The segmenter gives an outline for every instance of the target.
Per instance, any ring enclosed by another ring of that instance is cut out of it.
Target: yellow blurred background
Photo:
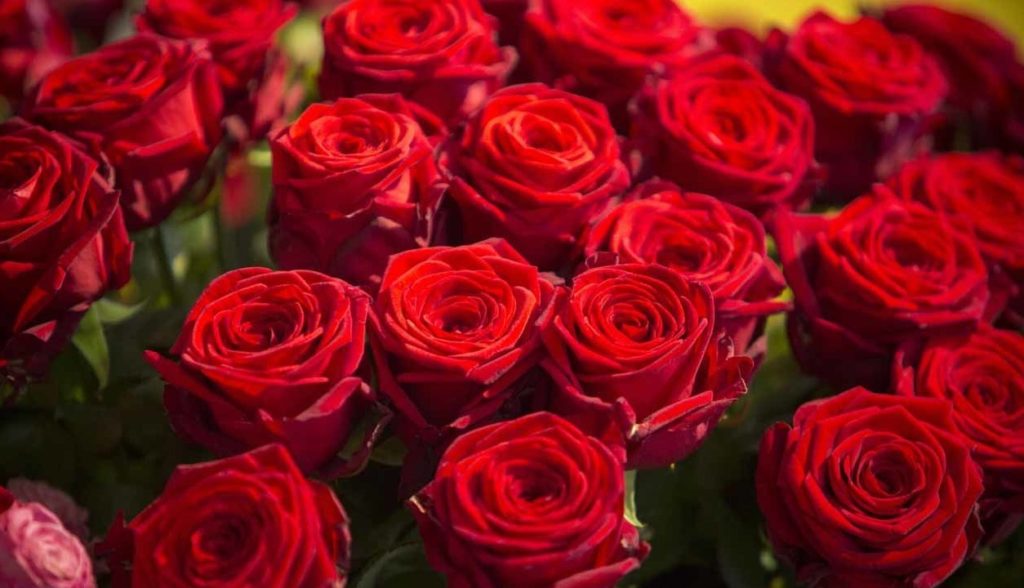
[[[872,8],[888,5],[915,3],[925,3],[934,4],[979,17],[1006,33],[1017,41],[1019,53],[1024,45],[1024,0],[898,0],[893,1],[877,0],[835,0],[831,1],[795,0],[680,0],[682,5],[698,18],[711,25],[743,25],[763,32],[775,26],[790,29],[814,9],[823,8],[837,17],[854,17],[858,12],[858,6]]]

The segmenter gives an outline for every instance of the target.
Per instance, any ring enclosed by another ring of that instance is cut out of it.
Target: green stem
[[[170,257],[167,248],[164,234],[161,226],[157,225],[154,229],[153,234],[153,248],[160,277],[163,287],[173,305],[178,305],[181,301],[181,294],[175,279]]]
[[[228,262],[228,248],[227,237],[220,210],[220,202],[216,202],[211,207],[209,212],[213,229],[213,233],[217,262],[221,273],[227,272],[230,268]]]

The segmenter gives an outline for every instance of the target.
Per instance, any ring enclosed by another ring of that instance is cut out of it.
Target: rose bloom
[[[626,105],[650,75],[683,68],[692,57],[714,47],[713,32],[700,26],[673,0],[624,1],[620,0],[533,0],[526,15],[523,39],[520,45],[524,67],[531,79],[592,98],[606,105],[618,129],[627,129]]]
[[[351,0],[340,4],[324,21],[325,52],[319,82],[321,98],[330,99],[367,93],[398,93],[430,110],[446,121],[457,121],[477,109],[487,96],[502,86],[516,60],[515,50],[510,47],[499,48],[496,42],[496,22],[482,10],[478,0]]]
[[[120,288],[130,279],[132,249],[118,203],[118,194],[98,171],[98,164],[59,135],[16,119],[0,124],[0,284],[0,376],[19,382],[28,377],[43,375],[49,362],[68,341],[88,307],[108,290]]]
[[[370,296],[344,282],[312,271],[274,271],[264,268],[245,268],[226,273],[213,281],[196,301],[168,358],[151,351],[146,356],[166,381],[165,402],[173,426],[183,436],[220,454],[231,454],[277,441],[285,445],[303,471],[347,472],[363,464],[347,464],[337,456],[357,423],[370,407],[374,398],[366,384],[355,374],[363,359]]]
[[[40,125],[71,135],[108,159],[115,171],[117,188],[121,189],[122,207],[129,230],[137,230],[158,224],[172,212],[201,173],[213,149],[221,137],[222,101],[214,67],[205,51],[190,43],[169,40],[150,34],[142,34],[101,48],[94,52],[70,60],[45,76],[26,101],[24,115]]]
[[[84,542],[88,542],[90,533],[87,525],[89,513],[77,504],[74,499],[59,489],[55,488],[44,482],[34,481],[22,478],[12,478],[7,483],[9,491],[22,503],[33,502],[41,504],[58,517],[65,528]]]
[[[782,422],[767,430],[762,440],[756,475],[757,501],[765,517],[768,536],[777,554],[795,568],[799,582],[825,587],[895,586],[936,587],[972,556],[981,533],[976,505],[983,488],[978,466],[971,459],[969,442],[955,428],[952,406],[943,400],[875,394],[857,387],[832,398],[810,402],[797,409],[792,427]]]
[[[551,321],[555,301],[562,293],[556,279],[542,274],[503,240],[490,240],[472,245],[418,249],[392,255],[377,297],[372,343],[381,393],[390,400],[398,415],[398,433],[408,445],[433,444],[451,434],[483,423],[521,391],[528,372],[536,366],[542,354],[541,332]]]
[[[959,429],[972,443],[974,460],[983,468],[985,487],[982,503],[983,524],[988,540],[998,540],[1013,531],[1024,516],[1024,335],[1016,331],[1000,330],[986,326],[968,335],[930,339],[922,348],[910,348],[896,357],[895,386],[900,394],[948,399],[954,406],[953,417]]]
[[[471,242],[490,237],[506,238],[527,260],[545,270],[556,270],[568,263],[574,246],[583,228],[629,186],[629,172],[621,159],[619,143],[604,107],[597,102],[539,84],[525,84],[506,88],[494,94],[466,125],[461,135],[450,140],[440,158],[441,172],[449,184],[447,193],[457,207],[459,216],[453,242]]]
[[[659,180],[651,180],[638,186],[625,197],[622,203],[596,222],[583,239],[583,253],[588,257],[603,251],[615,253],[621,261],[631,263],[657,263],[672,269],[688,279],[705,283],[710,288],[716,304],[716,324],[731,337],[736,348],[742,351],[755,347],[751,355],[764,351],[761,336],[767,316],[785,310],[787,305],[774,299],[786,288],[781,272],[767,253],[764,227],[752,214],[708,195],[684,192],[675,184]]]
[[[775,220],[776,239],[786,278],[794,293],[795,309],[788,317],[789,336],[794,355],[803,368],[841,390],[846,385],[861,384],[884,390],[895,349],[908,341],[939,334],[970,331],[980,323],[989,300],[988,273],[974,241],[960,225],[918,203],[900,201],[882,186],[876,194],[856,199],[836,216],[780,214]]]
[[[272,138],[274,192],[270,207],[270,252],[279,266],[288,269],[304,268],[325,272],[374,291],[391,254],[426,245],[440,198],[433,143],[443,131],[439,121],[423,108],[396,95],[367,95],[354,98],[342,98],[331,104],[313,104],[291,125]]]
[[[347,515],[328,486],[305,478],[281,445],[271,445],[227,459],[177,467],[160,496],[126,526],[118,519],[98,551],[108,556],[117,585],[147,587],[184,586],[259,586],[265,588],[317,588],[343,586],[347,572],[350,541]]]
[[[92,563],[88,553],[80,540],[63,526],[60,519],[41,504],[34,502],[11,501],[8,497],[8,508],[0,508],[0,585],[15,588],[95,588]],[[7,492],[0,486],[0,494]]]
[[[408,502],[416,517],[431,565],[446,575],[451,588],[496,588],[500,586],[583,588],[613,586],[645,557],[649,547],[640,541],[638,532],[624,517],[624,481],[621,456],[561,418],[542,412],[485,427],[459,437],[445,452],[432,482]]]
[[[47,0],[3,0],[0,4],[0,98],[5,98],[13,104],[19,102],[25,91],[44,74],[72,55],[73,45],[71,33],[65,20],[58,14]]]
[[[714,301],[710,289],[703,283],[690,280],[662,265],[632,263],[591,268],[573,278],[571,292],[544,337],[549,356],[542,364],[556,384],[549,409],[592,431],[611,425],[626,439],[629,467],[663,467],[680,460],[696,449],[727,409],[745,391],[754,365],[749,357],[732,355],[731,342],[716,330]]]
[[[816,13],[803,22],[791,37],[775,30],[766,43],[766,68],[781,88],[806,100],[814,116],[816,156],[827,168],[826,197],[845,201],[866,191],[877,178],[884,177],[921,147],[921,139],[947,92],[947,83],[936,61],[911,37],[891,33],[878,21],[865,17],[850,23],[840,22],[823,13]]]
[[[709,194],[758,214],[767,213],[777,208],[803,208],[816,188],[816,166],[814,160],[814,123],[807,105],[800,99],[777,90],[751,65],[737,57],[722,55],[697,62],[666,79],[655,80],[638,96],[634,116],[632,136],[643,158],[645,172],[670,179],[689,190]]]

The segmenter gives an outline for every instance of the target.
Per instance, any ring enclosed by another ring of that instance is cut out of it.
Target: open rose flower
[[[781,88],[806,99],[814,116],[816,136],[815,141],[817,159],[827,167],[826,196],[838,200],[847,200],[865,192],[877,178],[884,177],[914,153],[947,92],[947,83],[936,61],[911,37],[890,33],[879,21],[865,17],[850,23],[840,22],[823,13],[816,13],[803,22],[790,38],[776,30],[767,41],[766,68]]]
[[[324,20],[324,38],[325,52],[319,82],[322,99],[333,99],[367,93],[398,93],[432,111],[446,121],[455,121],[474,111],[488,95],[502,86],[516,60],[515,50],[510,47],[499,48],[496,43],[495,22],[482,9],[478,0],[352,0],[343,3]]]
[[[714,32],[700,26],[673,0],[647,0],[635,1],[613,0],[534,0],[527,13],[521,48],[524,67],[532,79],[592,98],[607,106],[617,127],[626,128],[626,105],[650,75],[682,68],[692,57],[714,46]]]
[[[764,229],[760,222],[750,213],[707,195],[684,192],[670,182],[652,180],[638,186],[615,208],[595,223],[584,239],[583,253],[588,257],[602,251],[613,252],[624,263],[657,263],[673,269],[688,279],[705,283],[710,288],[716,303],[716,324],[732,338],[737,349],[744,351],[758,340],[768,315],[785,310],[787,305],[774,299],[786,288],[781,272],[767,254]]]
[[[642,156],[646,172],[670,179],[689,190],[705,193],[760,214],[779,208],[802,208],[810,198],[816,183],[814,156],[814,123],[807,105],[800,99],[775,89],[753,66],[737,57],[722,55],[696,62],[668,78],[655,80],[637,97],[632,134]]]
[[[831,398],[807,403],[797,410],[792,427],[779,422],[763,436],[756,476],[757,501],[766,520],[768,536],[777,554],[795,568],[800,582],[822,587],[899,586],[931,588],[939,585],[973,554],[981,533],[976,504],[983,487],[980,472],[970,455],[970,445],[954,426],[952,405],[942,400],[875,394],[858,387]]]
[[[775,218],[776,238],[786,278],[794,293],[795,309],[788,318],[789,338],[796,358],[805,370],[826,380],[836,388],[859,384],[885,390],[895,349],[908,341],[944,333],[972,331],[982,318],[989,299],[988,274],[973,239],[944,216],[916,203],[899,201],[881,186],[877,194],[856,199],[835,217],[783,214]]]
[[[313,104],[291,125],[272,138],[274,193],[270,209],[270,250],[279,267],[313,269],[337,276],[359,285],[375,288],[391,254],[425,245],[440,195],[432,143],[442,131],[438,120],[418,105],[407,103],[399,95],[365,95],[355,98],[342,98],[332,104]]]
[[[0,3],[0,98],[5,98],[12,103],[19,102],[25,91],[44,74],[72,55],[73,47],[71,32],[66,22],[54,9],[49,0],[5,0]]]
[[[88,542],[90,533],[87,525],[89,513],[77,504],[74,499],[59,489],[55,488],[44,482],[30,480],[23,478],[13,478],[7,482],[8,490],[22,503],[34,502],[42,505],[59,518],[64,527],[84,542]]]
[[[372,405],[373,396],[364,382],[355,375],[363,359],[369,296],[343,281],[310,271],[273,271],[263,268],[246,268],[228,272],[212,282],[195,303],[168,358],[150,351],[146,356],[167,382],[164,399],[173,425],[181,435],[220,454],[230,454],[278,441],[288,448],[303,471],[319,470],[333,476],[359,468],[367,457],[365,449],[347,462],[338,456],[355,426]]]
[[[730,342],[716,331],[714,298],[708,287],[662,265],[633,263],[592,268],[574,277],[571,292],[544,338],[550,355],[543,364],[556,384],[550,409],[582,425],[587,431],[595,431],[608,424],[618,428],[627,442],[629,467],[662,467],[679,460],[697,448],[728,407],[744,393],[754,364],[747,356],[732,356]]]
[[[524,84],[500,90],[470,119],[461,136],[450,141],[440,160],[442,172],[449,183],[448,194],[456,204],[461,217],[462,241],[471,242],[490,237],[504,237],[528,260],[546,270],[558,269],[569,261],[571,251],[586,224],[609,205],[611,199],[627,189],[630,181],[629,173],[621,159],[619,143],[604,107],[597,102],[539,84]]]
[[[601,442],[555,415],[541,412],[489,426],[460,436],[445,452],[433,481],[409,502],[426,545],[428,559],[437,570],[445,574],[451,588],[498,588],[503,586],[581,588],[611,587],[640,564],[649,547],[640,540],[636,528],[624,518],[624,479],[621,458]]]
[[[393,255],[386,271],[376,303],[376,322],[372,341],[381,393],[390,400],[398,414],[399,433],[408,444],[437,442],[445,430],[467,429],[493,416],[503,404],[521,390],[525,375],[536,366],[542,352],[541,331],[550,323],[555,302],[561,291],[553,279],[541,274],[504,241],[494,239],[473,245],[419,249]]]
[[[986,489],[981,502],[984,527],[988,540],[997,540],[1011,532],[1024,517],[1024,336],[1018,332],[999,330],[987,326],[969,335],[931,339],[920,349],[909,349],[898,355],[896,365],[896,388],[900,394],[948,399],[954,406],[953,417],[959,429],[972,443],[974,458],[983,470]]]
[[[59,135],[16,119],[0,125],[0,284],[0,376],[17,381],[44,373],[49,360],[64,346],[88,307],[108,290],[122,287],[130,278],[132,249],[118,203],[118,194],[98,171],[98,164]]]
[[[57,516],[40,503],[14,500],[6,510],[0,509],[0,585],[15,588],[95,588],[96,584],[89,554],[79,539],[65,528]]]
[[[108,557],[118,586],[259,586],[265,588],[320,588],[344,585],[348,564],[350,540],[346,513],[327,485],[305,479],[282,445],[272,445],[219,461],[177,467],[160,496],[125,527],[122,520],[116,521],[104,543],[97,549]]]
[[[222,101],[214,67],[206,52],[189,43],[169,40],[150,34],[142,34],[101,48],[94,52],[69,60],[44,77],[26,102],[23,114],[36,123],[72,136],[107,158],[114,169],[126,221],[130,230],[137,230],[158,224],[169,215],[200,175],[213,149],[221,137]]]

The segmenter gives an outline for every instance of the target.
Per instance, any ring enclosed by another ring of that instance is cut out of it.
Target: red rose
[[[695,63],[672,77],[652,82],[637,98],[632,134],[643,158],[645,172],[670,179],[687,189],[709,194],[758,214],[764,214],[778,207],[802,208],[810,198],[815,187],[814,126],[809,109],[802,100],[774,89],[753,66],[737,57],[721,55]]]
[[[405,102],[399,95],[364,95],[357,98],[343,98],[332,104],[313,104],[291,126],[280,131],[272,140],[274,193],[270,215],[270,250],[275,260],[283,269],[309,268],[337,276],[372,289],[377,287],[390,254],[425,245],[440,194],[432,144],[427,134],[441,133],[438,121],[422,108]]]
[[[498,23],[499,41],[501,45],[519,46],[519,42],[524,22],[524,17],[529,4],[530,0],[480,0],[482,8],[496,19]]]
[[[784,214],[775,219],[776,237],[786,279],[794,293],[795,309],[789,316],[789,335],[794,354],[803,368],[841,389],[844,385],[861,384],[885,389],[894,350],[907,341],[942,333],[970,331],[978,325],[989,299],[988,274],[974,242],[947,218],[917,203],[900,202],[881,186],[878,193],[857,199],[835,217]]]
[[[950,404],[941,400],[875,394],[858,387],[834,397],[808,403],[797,410],[792,427],[781,422],[767,430],[762,441],[756,476],[757,501],[766,520],[768,535],[776,553],[796,568],[799,581],[821,587],[907,586],[926,588],[936,587],[972,555],[980,534],[976,504],[983,487],[978,467],[971,459],[968,441],[956,431]]]
[[[120,288],[130,279],[132,249],[118,203],[118,194],[98,172],[98,164],[59,135],[16,119],[0,125],[0,284],[0,382],[5,377],[17,381],[44,373],[48,360],[57,353],[71,335],[85,311],[108,290]]]
[[[226,273],[212,282],[192,307],[169,359],[148,351],[147,358],[167,382],[165,401],[173,426],[183,436],[220,454],[230,454],[277,441],[287,447],[303,471],[322,470],[332,474],[360,467],[360,462],[346,463],[337,456],[374,397],[356,373],[363,359],[370,296],[342,281],[311,271],[276,272],[263,268],[245,268]]]
[[[270,445],[239,456],[197,465],[178,466],[160,496],[126,526],[117,521],[99,550],[108,553],[117,586],[258,586],[266,588],[320,588],[344,585],[348,562],[350,540],[346,513],[327,485],[305,479],[282,446]]]
[[[417,519],[431,565],[446,575],[451,588],[497,588],[501,586],[579,588],[604,588],[613,586],[645,557],[649,546],[640,541],[636,528],[624,519],[624,479],[621,459],[604,445],[553,414],[538,413],[496,424],[460,436],[444,454],[433,481],[408,503]]]
[[[71,33],[65,21],[55,11],[48,0],[2,0],[0,4],[0,97],[14,103],[18,102],[29,87],[44,74],[74,53]]]
[[[1003,289],[1000,282],[1011,281],[1020,294],[1014,304],[1017,315],[1024,316],[1024,233],[1021,229],[1024,225],[1024,158],[991,153],[949,153],[918,160],[905,165],[887,183],[896,195],[906,200],[917,201],[931,208],[948,214],[952,219],[965,224],[971,229],[983,258],[990,264],[993,297]]]
[[[620,153],[619,143],[603,106],[597,102],[539,84],[526,84],[506,88],[493,95],[468,122],[461,136],[452,140],[440,159],[441,169],[449,183],[448,192],[460,211],[462,235],[452,237],[455,241],[472,242],[494,236],[505,238],[532,263],[546,270],[558,269],[569,261],[571,251],[585,225],[608,206],[612,198],[628,188],[630,177]]]
[[[343,3],[324,20],[325,54],[319,80],[321,98],[330,99],[368,93],[398,93],[424,106],[448,122],[460,119],[477,108],[489,94],[502,86],[516,60],[515,50],[510,47],[498,48],[493,19],[483,12],[478,0],[352,0]]]
[[[804,21],[791,38],[776,30],[767,41],[767,67],[782,89],[806,99],[815,118],[817,159],[827,166],[826,196],[844,201],[867,190],[876,179],[885,176],[911,155],[946,94],[947,84],[937,64],[912,37],[891,34],[879,21],[863,17],[851,23],[840,22],[823,13],[817,13]]]
[[[600,251],[616,253],[621,261],[629,263],[656,263],[669,267],[688,279],[705,283],[710,288],[716,303],[716,324],[732,338],[737,349],[746,351],[762,332],[766,316],[786,310],[787,304],[774,300],[786,288],[781,272],[767,254],[764,229],[760,222],[750,213],[709,196],[682,192],[674,183],[652,180],[636,187],[619,206],[595,223],[584,239],[584,254],[588,257]]]
[[[116,186],[122,191],[122,205],[129,229],[137,230],[158,224],[169,215],[201,173],[215,145],[220,141],[222,102],[214,68],[206,54],[188,43],[167,40],[154,35],[145,34],[105,46],[92,53],[70,60],[45,76],[26,101],[25,116],[39,124],[75,137],[106,157],[115,170]]]
[[[437,441],[441,429],[467,429],[494,415],[503,404],[519,391],[525,375],[541,359],[541,332],[550,322],[555,301],[562,292],[553,279],[541,274],[502,240],[492,240],[473,245],[412,250],[392,256],[377,298],[373,345],[381,393],[389,399],[398,413],[399,434],[409,443]]]
[[[649,75],[681,68],[695,55],[713,47],[713,31],[699,26],[674,0],[647,0],[636,2],[617,0],[534,0],[527,13],[521,49],[524,67],[532,79],[592,98],[607,106],[617,127],[626,128],[626,104],[643,85]]]
[[[550,409],[584,426],[585,430],[597,430],[609,421],[618,426],[627,442],[629,467],[662,467],[684,458],[700,444],[724,412],[745,390],[753,366],[750,357],[731,357],[730,343],[716,332],[714,302],[710,288],[661,265],[627,264],[593,268],[574,277],[571,293],[544,337],[550,356],[542,363],[557,385]]]
[[[909,350],[898,355],[896,365],[896,388],[901,394],[947,399],[954,405],[953,417],[959,429],[972,443],[974,460],[984,469],[985,493],[981,502],[984,526],[988,539],[997,539],[1013,530],[1024,515],[1024,430],[1021,426],[1024,408],[1024,334],[985,327],[967,336],[936,338],[928,341],[921,350]]]
[[[1018,62],[1009,67],[1006,74],[1007,86],[1007,91],[1010,98],[998,114],[999,123],[997,128],[998,137],[997,142],[1001,149],[1018,153],[1024,153],[1024,64]]]

